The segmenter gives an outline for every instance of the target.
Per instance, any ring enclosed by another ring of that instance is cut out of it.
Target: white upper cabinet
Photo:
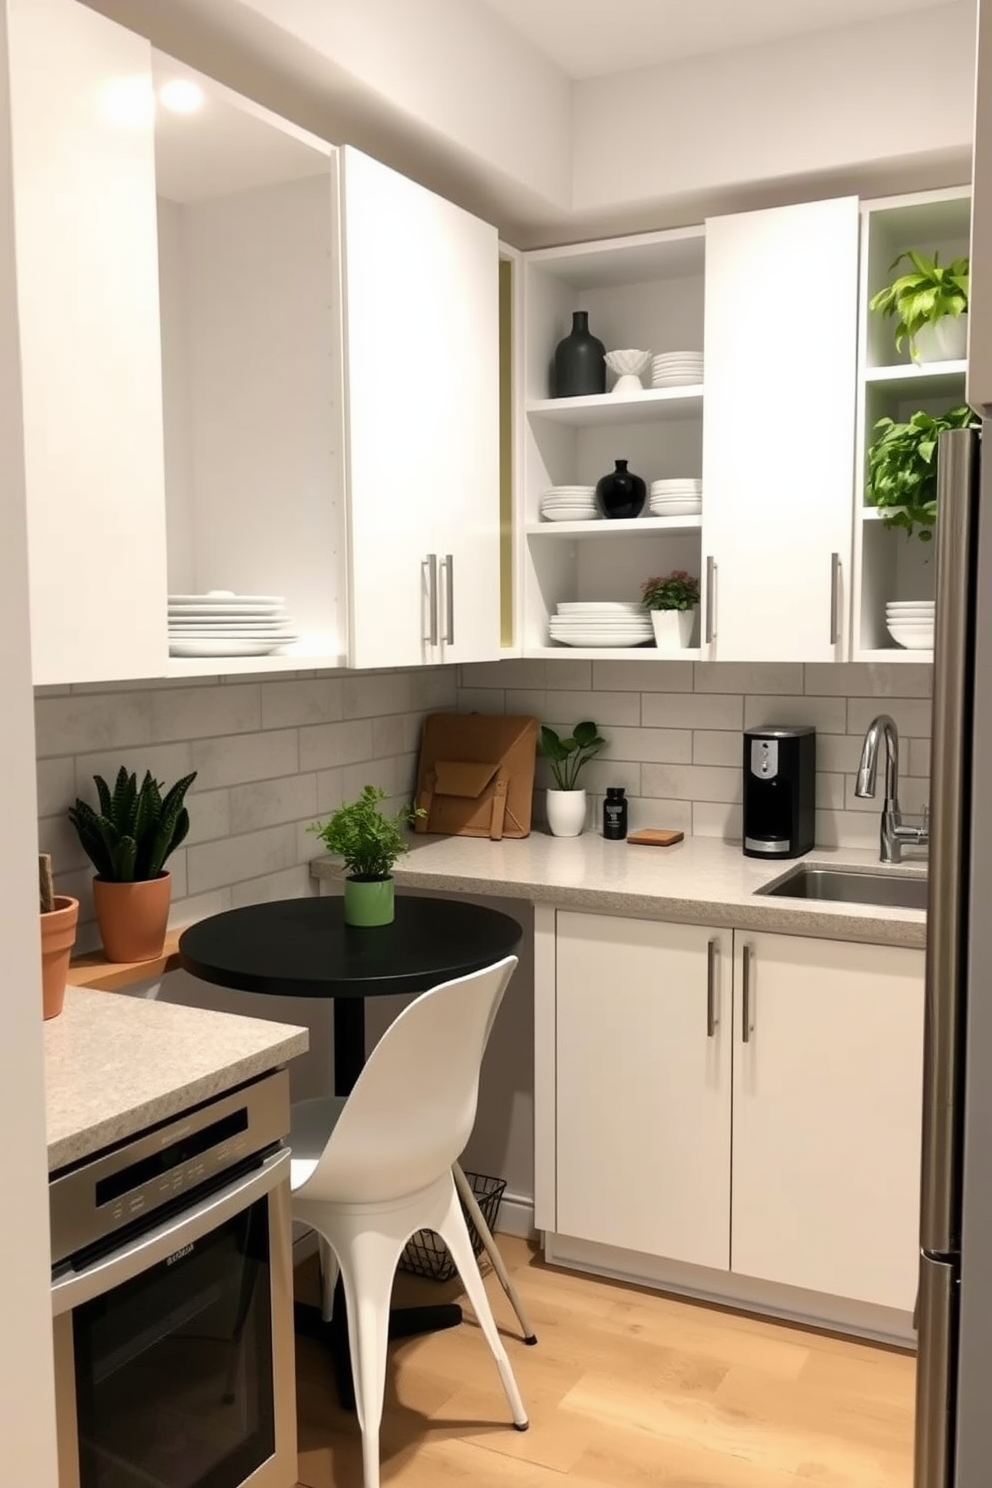
[[[917,1287],[924,1001],[924,953],[915,950],[736,932],[734,1067],[732,1269],[745,1275],[910,1312]]]
[[[30,562],[33,675],[37,684],[150,676],[161,672],[166,658],[166,557],[151,51],[147,42],[71,0],[12,0],[8,3],[14,197]]]
[[[342,151],[342,218],[350,574],[350,662],[363,667],[478,660],[498,656],[500,641],[499,495],[499,319],[498,242],[496,229],[354,149]]]
[[[708,220],[706,227],[705,352],[705,407],[703,453],[704,656],[720,660],[815,661],[843,660],[846,654],[850,584],[855,436],[859,225],[857,199],[843,198]]]

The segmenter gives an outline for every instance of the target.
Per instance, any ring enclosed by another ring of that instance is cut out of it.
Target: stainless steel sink
[[[756,891],[760,895],[919,909],[926,909],[928,891],[927,878],[900,874],[861,872],[801,865],[784,877]]]

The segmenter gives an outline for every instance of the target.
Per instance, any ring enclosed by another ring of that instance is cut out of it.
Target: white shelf
[[[587,521],[565,522],[544,522],[529,525],[526,530],[528,537],[582,539],[638,534],[650,535],[683,534],[700,530],[702,525],[702,516],[693,516],[658,518],[654,517],[631,519],[595,519]]]
[[[670,388],[650,389],[627,396],[608,394],[536,400],[529,402],[526,410],[529,417],[546,419],[574,426],[617,425],[701,416],[704,391],[702,383]]]
[[[860,650],[854,653],[854,661],[864,663],[932,664],[934,660],[933,650],[908,650],[894,645],[890,647]]]
[[[547,645],[549,646],[525,648],[522,655],[527,659],[563,658],[577,660],[631,660],[648,662],[671,661],[693,661],[702,659],[702,650],[698,648],[686,648],[675,651],[660,651],[653,645],[625,648],[603,647],[574,647],[562,645]]]
[[[345,656],[320,654],[314,655],[279,653],[279,654],[244,657],[226,657],[220,656],[196,658],[170,657],[164,675],[169,678],[178,677],[217,676],[288,672],[306,672],[316,670],[334,670],[343,668],[348,664]]]
[[[961,360],[926,364],[918,366],[911,364],[867,368],[862,375],[866,385],[879,386],[885,391],[897,396],[926,398],[940,395],[947,391],[948,383],[965,378],[968,362]]]

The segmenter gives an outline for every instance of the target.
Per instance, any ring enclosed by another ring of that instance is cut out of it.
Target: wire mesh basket
[[[432,1230],[420,1230],[413,1235],[404,1249],[399,1264],[401,1270],[439,1282],[445,1282],[456,1276],[456,1267],[446,1245]],[[501,1202],[506,1186],[506,1181],[494,1177],[467,1172],[466,1177],[489,1229],[495,1231]],[[462,1207],[474,1253],[478,1257],[483,1251],[483,1242],[463,1203]]]

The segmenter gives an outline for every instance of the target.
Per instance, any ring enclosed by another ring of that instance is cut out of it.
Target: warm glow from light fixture
[[[201,108],[204,102],[203,89],[196,83],[186,78],[174,78],[163,84],[158,91],[158,99],[164,107],[176,113],[192,113]]]
[[[149,126],[154,118],[155,101],[150,79],[144,76],[112,78],[102,91],[101,100],[102,111],[113,124],[126,128],[137,128]]]

